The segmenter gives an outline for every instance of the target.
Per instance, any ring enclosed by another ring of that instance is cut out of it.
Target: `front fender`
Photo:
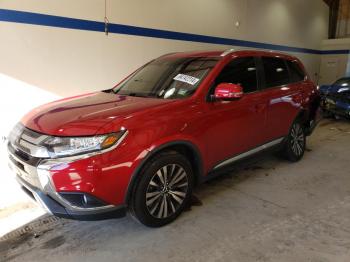
[[[199,148],[192,141],[184,139],[178,140],[165,139],[166,143],[163,139],[152,145],[147,151],[148,152],[141,161],[132,174],[130,179],[124,203],[128,204],[131,198],[133,189],[136,183],[142,169],[149,160],[161,151],[179,146],[184,146],[190,149],[193,153],[195,157],[195,165],[197,168],[197,172],[195,172],[197,182],[198,181],[202,181],[204,174],[203,157]]]

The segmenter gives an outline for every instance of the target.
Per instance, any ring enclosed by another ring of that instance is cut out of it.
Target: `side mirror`
[[[241,86],[236,84],[226,83],[221,83],[215,88],[215,92],[214,96],[216,100],[233,100],[241,98],[243,95],[243,90]]]

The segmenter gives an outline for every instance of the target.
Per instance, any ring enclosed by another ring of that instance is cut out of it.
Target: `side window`
[[[289,83],[290,82],[288,70],[286,66],[285,61],[281,59],[272,57],[263,57],[262,60],[264,68],[265,76],[265,88],[274,87],[284,85]]]
[[[254,57],[240,57],[242,58],[237,58],[233,60],[227,65],[223,69],[216,79],[216,85],[223,83],[227,83],[238,84],[242,86],[244,93],[248,93],[252,92],[257,91],[257,72],[256,65]]]
[[[293,83],[303,81],[305,78],[305,74],[303,70],[300,67],[297,61],[288,61],[290,60],[286,61],[289,69],[291,81]]]

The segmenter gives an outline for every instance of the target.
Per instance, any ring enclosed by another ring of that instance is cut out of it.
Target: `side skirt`
[[[245,152],[234,156],[234,157],[225,160],[216,165],[208,174],[207,176],[203,177],[202,181],[200,182],[205,182],[221,174],[220,170],[221,171],[225,170],[226,168],[231,166],[233,164],[241,161],[259,153],[270,150],[272,151],[280,148],[285,140],[285,137],[281,137],[281,138],[274,140],[262,145]]]

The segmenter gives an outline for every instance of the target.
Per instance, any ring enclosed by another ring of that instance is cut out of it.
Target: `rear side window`
[[[237,58],[233,60],[227,65],[223,69],[216,79],[216,85],[223,83],[227,83],[238,84],[242,86],[244,93],[248,93],[252,92],[257,91],[257,74],[256,65],[254,57],[240,57],[242,58]]]
[[[263,57],[262,60],[264,68],[265,76],[265,88],[274,87],[288,84],[290,82],[288,70],[286,66],[286,65],[285,61],[279,58],[269,57]]]
[[[287,60],[286,62],[288,66],[290,74],[290,82],[294,83],[297,82],[303,81],[305,78],[305,74],[303,70],[301,68],[297,61],[291,61]]]

